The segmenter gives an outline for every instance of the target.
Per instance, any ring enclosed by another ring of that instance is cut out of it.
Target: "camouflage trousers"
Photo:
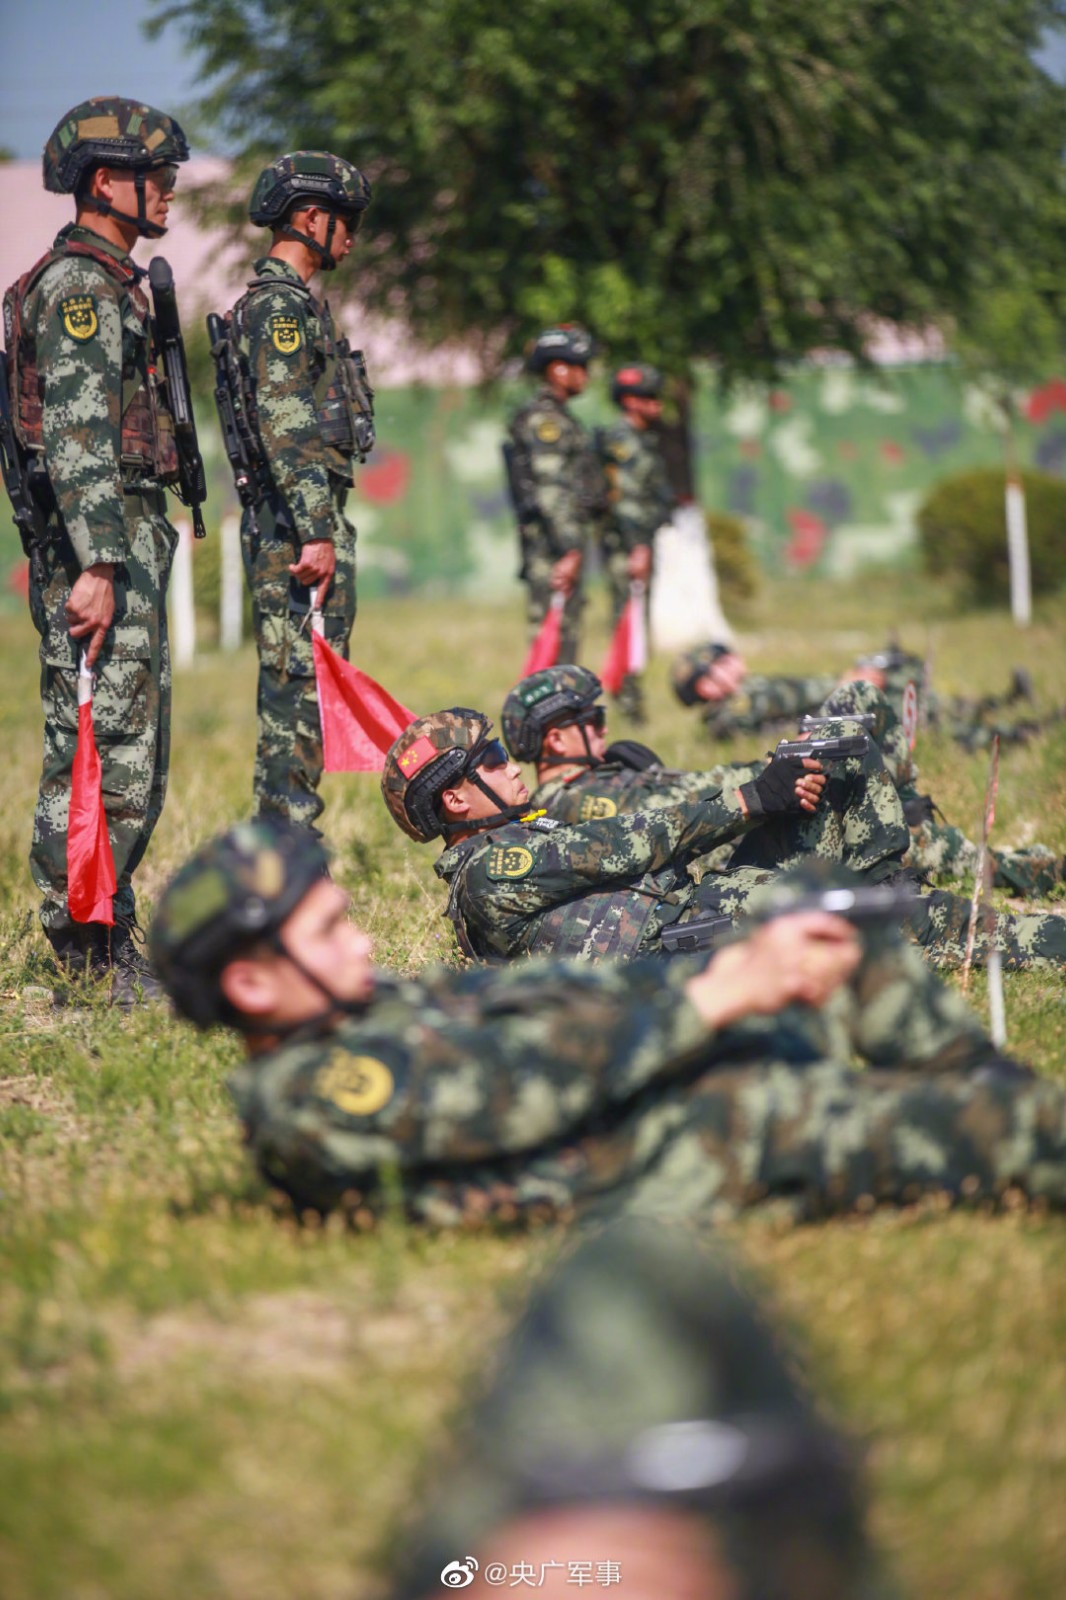
[[[919,772],[896,712],[889,699],[869,682],[859,681],[837,686],[821,708],[823,715],[865,715],[873,717],[871,733],[881,750],[884,761],[904,804],[919,802]],[[904,863],[924,878],[972,878],[977,868],[980,848],[957,828],[930,815],[910,824],[911,841]],[[1013,850],[992,850],[995,885],[1021,895],[1042,896],[1063,880],[1063,864],[1055,852],[1041,843]]]
[[[701,712],[711,738],[728,738],[744,732],[758,732],[777,723],[794,721],[805,714],[816,712],[836,685],[836,677],[787,677],[748,675],[739,690],[725,701],[706,703]]]
[[[608,588],[612,631],[617,624],[630,597],[630,579],[628,571],[629,552],[624,549],[613,548],[604,541],[604,563]],[[617,699],[617,704],[622,714],[635,722],[644,722],[645,712],[642,674],[625,674]],[[645,588],[645,638],[649,629],[649,590]]]
[[[311,633],[311,590],[293,581],[287,567],[298,559],[298,543],[289,528],[279,522],[275,506],[268,503],[257,509],[255,530],[249,511],[242,520],[242,550],[253,603],[253,626],[259,658],[257,702],[258,734],[253,784],[256,812],[274,811],[299,824],[313,826],[325,806],[318,792],[323,766],[323,748]],[[356,612],[356,531],[343,516],[343,492],[338,491],[334,529],[336,570],[322,607],[325,639],[345,659]]]
[[[115,570],[115,618],[94,668],[93,723],[101,764],[103,798],[117,881],[114,911],[117,920],[132,920],[136,911],[132,877],[142,859],[165,802],[169,762],[171,677],[165,597],[177,534],[165,516],[164,493],[144,490],[123,497],[130,558]],[[66,854],[72,766],[77,745],[78,719],[77,682],[79,644],[70,637],[64,607],[80,569],[64,529],[54,526],[31,560],[29,595],[31,617],[40,638],[40,690],[44,721],[44,752],[30,856],[31,873],[41,894],[40,921],[52,933],[68,927]]]
[[[533,550],[527,554],[524,564],[524,579],[527,589],[526,613],[528,640],[532,642],[544,621],[554,592],[549,584],[554,560],[545,552]],[[582,574],[576,586],[566,598],[562,615],[558,664],[580,663],[580,636],[582,613],[586,603]]]

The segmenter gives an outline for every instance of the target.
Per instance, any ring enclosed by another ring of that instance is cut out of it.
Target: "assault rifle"
[[[225,451],[233,473],[234,483],[241,505],[252,509],[263,497],[254,449],[246,428],[241,427],[229,379],[229,332],[222,316],[212,313],[207,316],[206,324],[216,376],[214,395]]]
[[[857,927],[883,925],[897,922],[909,915],[920,898],[911,884],[895,885],[858,885],[854,887],[836,887],[818,891],[798,890],[787,885],[772,891],[756,916],[747,920],[752,926],[779,916],[815,911],[822,911],[843,917]],[[708,949],[734,928],[733,919],[721,914],[709,914],[663,928],[660,939],[663,951],[670,955]]]
[[[168,406],[174,425],[178,459],[178,495],[191,510],[196,538],[203,538],[206,534],[201,508],[206,498],[205,472],[199,449],[191,400],[187,365],[171,268],[164,258],[156,256],[149,262],[148,275],[153,299],[156,340],[162,358],[166,382]]]
[[[14,518],[24,552],[29,558],[37,533],[37,519],[30,471],[23,466],[23,459],[15,431],[10,401],[9,378],[6,353],[0,350],[0,468],[13,511]]]

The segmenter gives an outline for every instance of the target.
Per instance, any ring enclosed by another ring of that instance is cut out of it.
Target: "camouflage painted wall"
[[[699,477],[704,503],[745,517],[765,569],[843,574],[871,564],[905,562],[914,552],[914,513],[928,489],[942,477],[968,467],[1001,463],[1002,447],[991,406],[979,390],[963,385],[951,366],[929,364],[861,374],[844,365],[799,370],[786,386],[720,398],[709,380],[699,390],[695,419]],[[418,588],[498,594],[514,581],[515,551],[499,456],[503,417],[527,388],[512,384],[490,391],[412,387],[378,393],[378,448],[361,474],[354,516],[360,530],[360,587],[363,598]],[[1066,474],[1066,382],[1058,378],[1024,396],[1019,440],[1021,460],[1053,473]],[[201,432],[212,488],[208,527],[230,508],[231,496],[210,406],[200,406]],[[0,605],[13,606],[24,589],[23,565],[4,497],[0,528]],[[601,383],[582,399],[577,410],[590,425],[608,420],[612,413]],[[205,597],[216,582],[217,543],[196,550]]]

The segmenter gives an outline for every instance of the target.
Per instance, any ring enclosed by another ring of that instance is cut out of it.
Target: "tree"
[[[301,146],[329,147],[352,157],[371,174],[376,192],[351,283],[367,305],[402,316],[424,341],[459,337],[479,347],[491,372],[539,327],[565,317],[587,322],[619,357],[641,353],[685,379],[695,358],[713,358],[723,378],[767,375],[817,347],[859,352],[873,316],[919,326],[962,317],[1005,235],[1022,259],[1052,193],[1061,193],[1066,92],[1035,64],[1032,52],[1066,12],[1060,0],[696,0],[224,0],[190,0],[156,10],[154,29],[176,24],[200,58],[207,87],[201,110],[243,159]]]

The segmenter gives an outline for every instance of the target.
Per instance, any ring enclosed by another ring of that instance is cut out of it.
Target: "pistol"
[[[865,733],[853,735],[830,736],[805,739],[780,741],[772,753],[772,757],[807,757],[824,761],[838,760],[864,755],[870,747],[870,737]]]

